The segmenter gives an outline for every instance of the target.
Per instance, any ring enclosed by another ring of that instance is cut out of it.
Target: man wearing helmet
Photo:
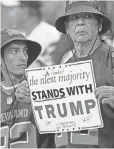
[[[22,102],[16,99],[15,95],[15,91],[17,87],[20,82],[24,77],[24,73],[26,68],[35,60],[40,53],[41,52],[41,48],[40,44],[37,43],[26,39],[18,30],[10,29],[5,29],[1,31],[1,84],[1,112],[0,116],[1,120],[1,126],[0,130],[1,134],[1,142],[0,146],[6,148],[30,148],[49,147],[53,147],[53,136],[48,134],[46,135],[40,135],[36,126],[32,110],[32,108],[31,104],[29,100],[24,100],[27,102]]]

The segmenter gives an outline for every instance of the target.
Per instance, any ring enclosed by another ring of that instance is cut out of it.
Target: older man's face
[[[98,16],[90,13],[80,13],[78,14],[77,14],[69,16],[66,22],[66,27],[70,36],[74,42],[78,42],[80,43],[92,41],[97,35],[99,31],[99,26],[100,28],[98,21]]]

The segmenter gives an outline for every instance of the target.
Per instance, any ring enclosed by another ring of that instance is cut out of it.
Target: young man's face
[[[5,70],[6,68],[4,64],[4,62],[5,60],[5,62],[9,73],[15,75],[23,75],[24,73],[24,71],[27,66],[28,56],[27,51],[28,49],[26,44],[24,43],[26,42],[20,41],[14,41],[10,43],[5,47],[3,56],[2,61],[2,70]],[[4,60],[3,62],[3,57],[4,59]]]
[[[90,41],[94,39],[97,35],[99,31],[99,27],[100,27],[98,22],[98,18],[96,17],[99,17],[95,15],[90,13],[78,13],[80,14],[76,14],[69,16],[66,22],[67,22],[66,25],[66,27],[70,36],[74,42],[78,42],[81,43]]]

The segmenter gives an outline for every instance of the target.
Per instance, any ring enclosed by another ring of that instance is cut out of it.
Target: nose
[[[26,61],[25,60],[27,59],[26,56],[22,50],[20,53],[20,60]]]
[[[81,16],[78,20],[78,25],[84,25],[84,20]]]

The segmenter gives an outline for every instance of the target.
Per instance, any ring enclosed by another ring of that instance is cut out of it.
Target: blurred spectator
[[[28,35],[28,39],[35,41],[41,44],[42,46],[42,52],[39,57],[30,67],[36,67],[44,65],[52,65],[53,63],[49,57],[50,55],[50,50],[48,53],[48,49],[47,47],[53,43],[58,42],[60,38],[61,34],[55,29],[55,27],[50,24],[46,22],[45,21],[43,18],[41,10],[42,2],[40,1],[21,1],[20,4],[21,2],[21,7],[23,7],[23,9],[27,9],[29,14],[29,16],[30,14],[33,20],[33,18],[38,20],[39,21],[34,21],[34,25],[31,29]],[[48,60],[48,61],[46,60],[47,58]]]
[[[49,24],[43,20],[33,29],[33,31],[28,35],[28,39],[33,40],[40,43],[42,46],[42,51],[39,57],[38,56],[38,60],[39,60],[45,64],[46,65],[51,65],[55,63],[53,62],[50,54],[54,51],[55,51],[55,46],[53,45],[52,48],[50,47],[51,45],[59,41],[61,36],[61,35],[55,28],[55,27]],[[35,64],[31,65],[31,67],[35,66],[33,65]]]
[[[59,32],[58,32],[54,26],[48,23],[44,20],[40,10],[40,17],[39,14],[37,17],[39,21],[34,25],[36,25],[28,36],[28,39],[35,41],[41,44],[42,46],[42,51],[39,57],[38,58],[30,67],[35,67],[47,65],[52,65],[60,63],[61,59],[61,57],[63,54],[63,53],[67,51],[69,47],[69,45],[67,41],[67,38],[64,36]],[[35,4],[36,2],[30,1],[23,1],[22,0],[21,5],[26,8],[26,6],[31,13],[31,8],[34,7],[34,12],[35,10],[36,12],[40,9],[36,9],[38,8],[33,6],[36,6]],[[34,5],[33,4],[34,2]]]
[[[106,41],[109,45],[113,47],[113,39],[112,32],[109,30],[107,33],[102,36],[102,40]]]
[[[113,44],[112,44],[114,48],[114,37],[113,39]]]
[[[114,5],[114,1],[100,1],[101,11],[109,17],[112,22],[112,29],[109,31],[104,35],[103,35],[102,39],[104,40],[110,45],[114,47],[114,15],[113,11]]]
[[[43,19],[42,12],[40,8],[41,8],[42,4],[40,1],[21,1],[21,5],[24,9],[28,9],[28,11],[32,16],[33,17],[39,19],[37,20],[39,21],[35,22],[34,27],[28,35],[28,39],[35,41],[41,44],[42,46],[42,52],[38,58],[30,67],[36,67],[46,65],[52,65],[56,63],[52,60],[52,55],[50,54],[54,52],[56,48],[56,44],[54,43],[56,43],[60,40],[61,36],[61,33],[58,32],[55,27],[48,23]],[[31,10],[34,9],[34,10],[31,14]]]

